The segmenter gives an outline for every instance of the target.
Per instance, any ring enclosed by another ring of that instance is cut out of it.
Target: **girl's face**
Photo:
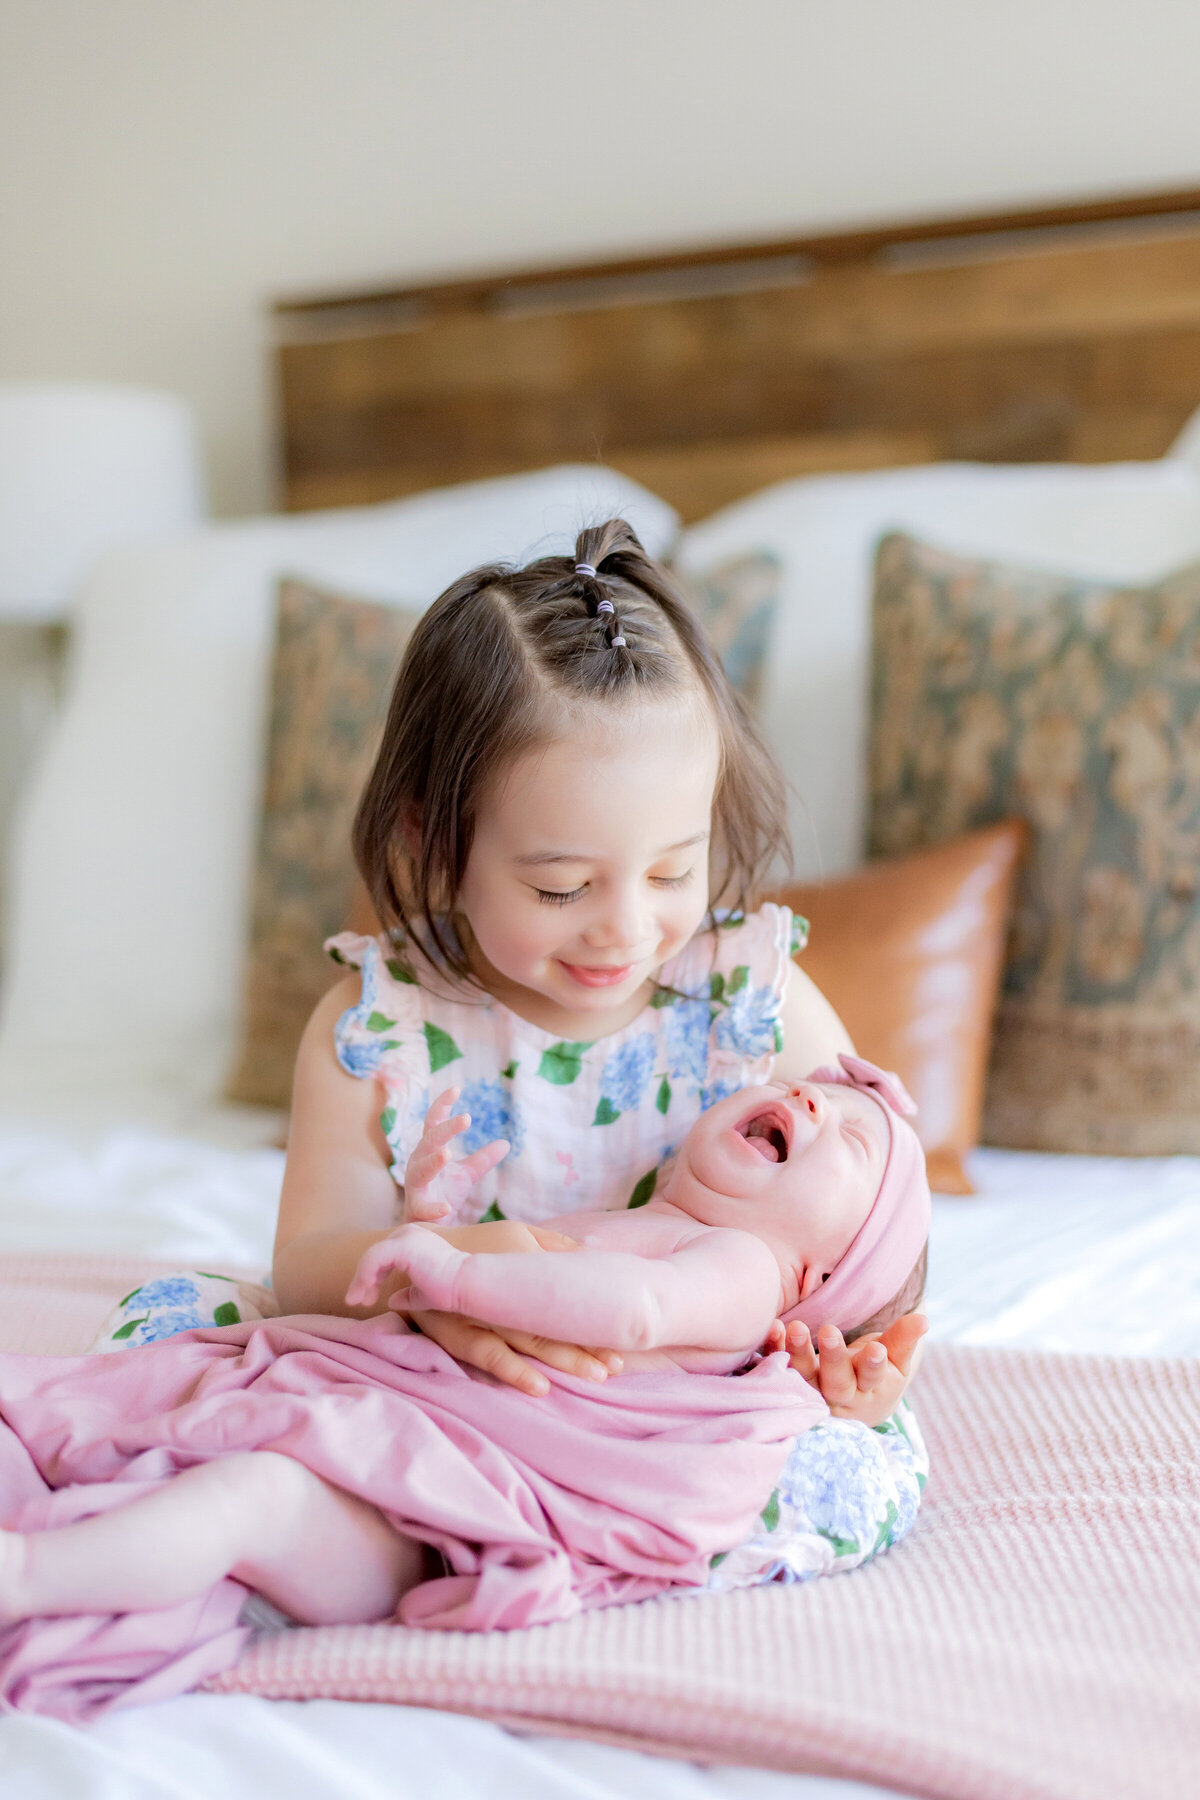
[[[458,904],[473,937],[472,958],[489,992],[544,1028],[581,1041],[622,1028],[644,1005],[646,983],[692,938],[707,912],[709,840],[720,753],[716,730],[706,710],[692,698],[644,703],[620,711],[582,708],[570,733],[520,757],[484,796]]]
[[[713,1105],[690,1127],[663,1197],[705,1225],[744,1228],[765,1239],[795,1283],[786,1305],[807,1297],[840,1262],[866,1220],[880,1188],[890,1152],[891,1126],[884,1106],[869,1095],[842,1084],[805,1081],[747,1088]]]

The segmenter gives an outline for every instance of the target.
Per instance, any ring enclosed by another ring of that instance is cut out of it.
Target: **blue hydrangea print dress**
[[[456,1223],[503,1216],[534,1224],[567,1211],[642,1205],[651,1198],[663,1169],[702,1110],[739,1088],[768,1079],[782,1040],[780,1011],[791,957],[806,942],[806,924],[784,907],[769,904],[750,915],[731,915],[697,936],[661,971],[652,1000],[629,1026],[593,1042],[564,1041],[524,1020],[500,1003],[444,980],[395,933],[374,938],[343,932],[325,946],[336,961],[362,970],[362,998],[342,1015],[334,1031],[338,1060],[351,1075],[379,1081],[382,1124],[399,1185],[433,1099],[452,1085],[463,1090],[454,1111],[470,1114],[471,1126],[456,1142],[464,1155],[499,1137],[509,1139],[511,1152],[466,1198]]]

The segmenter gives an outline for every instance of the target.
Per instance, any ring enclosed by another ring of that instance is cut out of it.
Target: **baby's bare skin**
[[[745,1090],[711,1107],[690,1130],[664,1192],[636,1211],[572,1214],[551,1223],[583,1244],[586,1254],[548,1264],[540,1257],[498,1261],[462,1251],[429,1226],[406,1226],[369,1249],[346,1295],[350,1305],[370,1305],[387,1277],[401,1270],[413,1285],[390,1302],[405,1311],[463,1312],[486,1323],[610,1345],[625,1356],[627,1368],[662,1365],[725,1373],[761,1346],[774,1319],[812,1293],[849,1247],[874,1201],[886,1162],[889,1128],[878,1101],[845,1085],[804,1082]]]

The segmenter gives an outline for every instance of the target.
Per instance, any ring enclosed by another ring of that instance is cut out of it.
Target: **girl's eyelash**
[[[572,891],[534,890],[539,900],[549,905],[563,906],[578,899],[586,892],[586,884]],[[694,877],[694,868],[681,875],[673,877],[651,877],[656,886],[675,889],[685,887]]]

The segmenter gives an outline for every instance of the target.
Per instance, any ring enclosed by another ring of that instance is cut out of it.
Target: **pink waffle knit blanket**
[[[276,1449],[379,1508],[397,1528],[440,1551],[447,1572],[406,1594],[399,1613],[404,1624],[478,1631],[536,1625],[571,1617],[581,1609],[643,1599],[673,1584],[703,1584],[711,1556],[740,1542],[769,1498],[795,1437],[828,1411],[778,1354],[736,1378],[665,1371],[626,1374],[599,1385],[551,1373],[551,1392],[535,1400],[458,1365],[432,1342],[386,1314],[365,1322],[309,1315],[202,1330],[103,1357],[0,1356],[0,1524],[24,1530],[54,1528],[133,1498],[181,1469],[240,1450]],[[0,1701],[77,1720],[107,1705],[183,1689],[235,1659],[244,1589],[227,1579],[197,1602],[123,1617],[28,1620],[0,1633]]]

